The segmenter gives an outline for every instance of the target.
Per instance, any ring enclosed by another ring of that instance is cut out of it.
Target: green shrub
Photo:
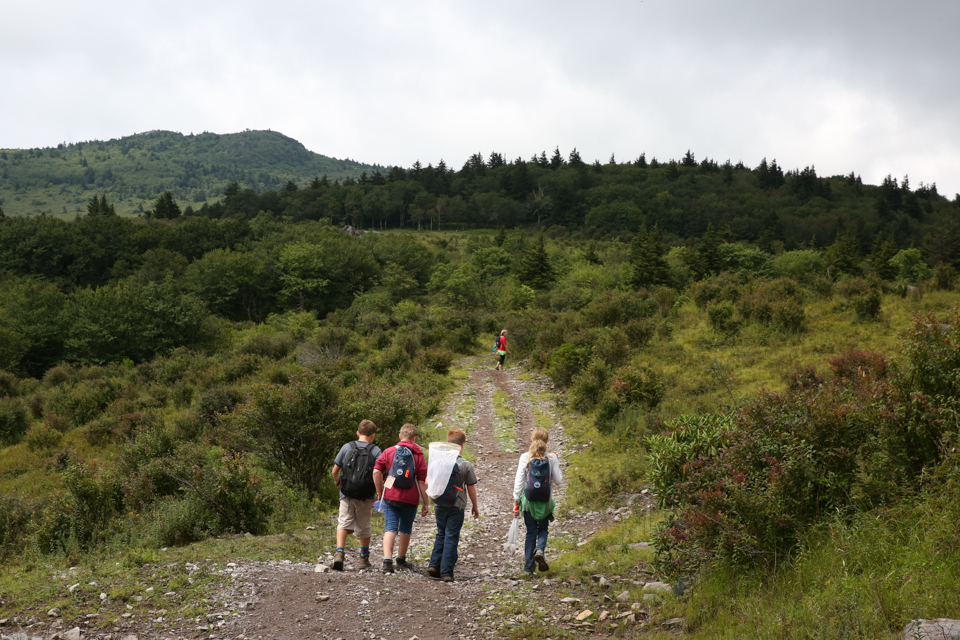
[[[238,427],[247,431],[256,442],[260,452],[275,471],[291,483],[315,495],[328,478],[329,465],[339,448],[354,434],[357,424],[345,420],[340,403],[340,388],[330,381],[310,371],[292,376],[289,385],[260,384],[252,389],[248,401],[237,409],[232,418]]]
[[[582,347],[569,343],[562,345],[551,354],[548,360],[548,373],[555,383],[562,387],[568,387],[576,375],[580,373],[588,361],[590,352]]]
[[[571,406],[578,411],[585,413],[592,409],[600,400],[606,391],[611,375],[611,368],[605,361],[593,357],[582,372],[574,376],[570,390]]]
[[[17,398],[0,398],[0,443],[9,445],[18,443],[28,426],[27,412],[22,401]]]
[[[120,484],[111,475],[100,473],[82,464],[70,464],[63,475],[66,493],[58,495],[41,514],[35,537],[38,548],[45,553],[77,547],[88,548],[109,537],[111,532],[110,527],[114,518],[122,509],[122,495]]]
[[[441,347],[432,347],[421,352],[419,356],[425,367],[438,374],[443,375],[447,374],[450,366],[454,358],[454,354],[450,351]]]
[[[666,390],[665,380],[661,372],[641,363],[620,368],[613,379],[608,390],[601,401],[596,422],[599,430],[603,433],[611,433],[616,428],[617,420],[629,407],[644,407],[649,410],[657,407],[664,398]]]
[[[773,326],[782,330],[795,332],[802,330],[805,317],[803,307],[803,292],[798,282],[787,278],[779,279],[760,283],[752,292],[743,295],[737,304],[737,309],[744,318],[760,324]]]
[[[820,252],[813,250],[797,250],[785,252],[775,257],[772,261],[772,268],[777,275],[801,281],[810,281],[826,272],[826,263]]]
[[[913,325],[908,332],[904,347],[904,359],[898,363],[899,372],[897,383],[906,390],[916,391],[935,398],[942,403],[960,396],[960,313],[955,312],[944,322],[932,315],[915,317]]]
[[[78,381],[73,387],[59,386],[48,394],[45,408],[48,413],[54,413],[68,419],[73,426],[79,427],[100,416],[117,397],[117,387],[110,379]]]
[[[34,423],[26,432],[23,439],[29,450],[35,453],[42,454],[52,450],[60,444],[62,438],[62,434],[42,423]]]
[[[20,549],[27,538],[32,533],[34,522],[36,521],[39,504],[35,503],[30,503],[16,493],[7,493],[0,496],[0,558]]]
[[[882,303],[882,299],[881,292],[875,288],[871,288],[867,292],[853,297],[851,301],[855,311],[855,319],[858,321],[868,321],[875,320],[879,317]]]
[[[944,291],[952,291],[956,282],[958,274],[957,270],[951,264],[939,264],[934,271],[934,278],[937,288]]]
[[[739,328],[740,322],[734,319],[736,309],[731,301],[721,301],[708,303],[707,310],[708,321],[713,330],[719,333],[735,333]]]
[[[637,318],[629,321],[624,327],[630,346],[634,348],[639,348],[647,345],[657,332],[658,324],[650,318]]]
[[[735,303],[739,300],[742,294],[742,286],[738,278],[730,274],[721,274],[721,275],[695,282],[688,287],[687,293],[694,301],[698,308],[705,309],[709,303],[725,301]]]
[[[238,353],[276,360],[286,357],[294,348],[294,339],[290,334],[265,331],[261,330],[253,334],[237,347]]]
[[[18,395],[18,378],[14,375],[6,371],[0,370],[0,398],[7,397],[14,397]]]
[[[764,393],[742,407],[715,452],[687,451],[673,443],[661,447],[653,439],[654,481],[665,505],[674,508],[658,540],[662,565],[681,572],[692,570],[707,557],[739,562],[764,562],[792,551],[805,531],[827,516],[866,510],[889,503],[918,490],[920,478],[939,462],[944,434],[956,427],[929,399],[880,379],[851,383],[851,378],[838,378],[832,383],[792,390],[784,394]],[[666,454],[672,462],[658,468],[657,459]]]

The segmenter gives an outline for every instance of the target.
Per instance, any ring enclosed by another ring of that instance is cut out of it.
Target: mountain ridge
[[[60,144],[55,147],[23,149],[0,149],[0,206],[7,215],[51,215],[70,218],[83,211],[93,195],[106,194],[120,214],[137,214],[150,207],[155,199],[167,190],[173,192],[175,199],[185,204],[199,204],[217,200],[232,182],[260,191],[280,188],[289,181],[301,184],[324,175],[333,180],[359,176],[364,172],[385,169],[380,165],[330,157],[311,151],[298,141],[279,132],[247,130],[225,134],[207,132],[186,134],[163,130],[151,130],[105,141],[97,140]]]

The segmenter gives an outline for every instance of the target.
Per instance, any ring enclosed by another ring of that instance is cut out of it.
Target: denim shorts
[[[412,527],[417,511],[419,505],[400,503],[393,501],[384,501],[384,519],[385,517],[384,531],[388,532],[392,531],[408,535],[412,534]]]

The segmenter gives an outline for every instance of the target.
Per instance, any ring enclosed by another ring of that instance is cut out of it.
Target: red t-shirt
[[[389,500],[416,505],[420,504],[420,495],[418,483],[426,481],[427,473],[427,464],[423,452],[415,443],[408,441],[403,441],[385,450],[376,461],[374,469],[380,470],[384,477],[388,477],[389,471],[392,466],[396,450],[396,446],[401,445],[408,447],[413,452],[415,472],[417,483],[410,487],[402,489],[394,487],[384,490],[383,498]]]
[[[505,351],[507,342],[506,336],[499,336],[498,341],[498,351]]]

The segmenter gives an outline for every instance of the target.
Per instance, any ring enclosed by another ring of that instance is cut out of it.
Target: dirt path
[[[512,487],[519,453],[537,420],[551,428],[551,449],[563,453],[564,440],[561,424],[555,423],[553,406],[542,383],[516,378],[517,369],[495,372],[481,359],[469,359],[465,364],[472,369],[469,379],[440,415],[445,427],[459,427],[468,433],[467,451],[476,463],[481,520],[467,519],[461,538],[455,583],[442,583],[429,579],[425,572],[436,529],[432,514],[416,519],[409,558],[413,559],[415,570],[382,574],[376,561],[382,556],[380,540],[375,536],[370,554],[376,564],[374,570],[356,571],[356,547],[348,548],[347,571],[316,573],[313,564],[241,564],[234,571],[238,584],[234,598],[241,615],[203,622],[202,636],[213,638],[342,638],[435,639],[496,637],[495,628],[478,602],[491,587],[504,588],[522,573],[522,551],[511,557],[501,549],[512,517]],[[319,560],[330,566],[333,549],[332,540],[329,551]],[[562,487],[554,494],[559,503],[564,499]]]

